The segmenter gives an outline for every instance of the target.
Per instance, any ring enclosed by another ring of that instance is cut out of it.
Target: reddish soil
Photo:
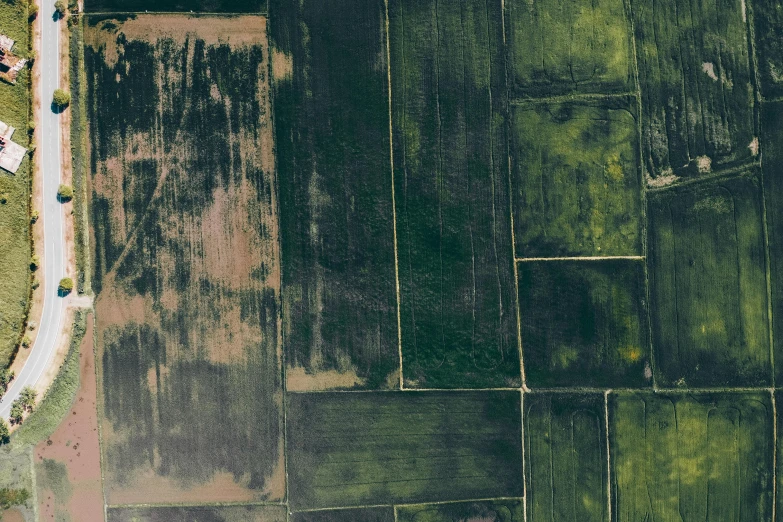
[[[25,522],[25,518],[19,510],[15,509],[11,509],[0,513],[0,522]]]
[[[80,386],[73,406],[55,432],[49,439],[38,444],[35,450],[35,461],[40,464],[45,459],[51,459],[66,465],[72,490],[67,506],[55,505],[55,498],[52,491],[38,488],[39,521],[54,521],[56,511],[69,511],[72,520],[91,522],[104,520],[104,502],[101,484],[100,453],[96,405],[97,401],[95,369],[95,359],[93,349],[93,315],[88,316],[87,329],[80,349]]]

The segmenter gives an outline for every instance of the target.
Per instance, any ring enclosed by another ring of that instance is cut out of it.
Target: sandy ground
[[[19,510],[15,509],[10,509],[0,514],[0,522],[25,522],[25,518]]]
[[[39,521],[56,521],[55,512],[68,510],[73,520],[89,522],[103,521],[104,503],[101,481],[100,456],[97,411],[97,392],[93,335],[94,316],[90,314],[87,323],[87,329],[81,346],[80,357],[80,385],[73,406],[57,429],[49,439],[38,444],[35,449],[35,461],[40,464],[45,459],[53,459],[66,465],[68,472],[68,479],[72,487],[69,504],[65,506],[55,506],[53,492],[38,488]]]

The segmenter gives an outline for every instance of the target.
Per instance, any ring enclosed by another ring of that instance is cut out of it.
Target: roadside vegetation
[[[0,368],[8,365],[23,336],[28,313],[32,278],[29,263],[31,256],[30,194],[31,188],[31,155],[26,155],[18,171],[13,175],[0,169],[0,260],[3,276],[3,283],[0,287]],[[30,138],[27,131],[31,119],[30,90],[30,68],[26,67],[20,71],[15,85],[0,82],[0,121],[16,128],[12,140],[28,148]],[[30,56],[30,29],[28,13],[28,0],[0,0],[0,32],[15,40],[14,51],[24,57]]]

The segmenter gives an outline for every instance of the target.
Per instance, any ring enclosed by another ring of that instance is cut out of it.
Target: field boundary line
[[[582,393],[603,394],[608,391],[615,394],[622,393],[670,394],[679,393],[705,394],[726,393],[758,393],[769,392],[775,389],[768,386],[748,387],[721,387],[687,388],[654,388],[649,386],[645,387],[627,388],[629,387],[620,388],[576,387],[564,388],[535,388],[527,389],[524,393],[539,394],[575,394]]]
[[[194,502],[172,503],[131,503],[107,504],[107,509],[144,508],[160,508],[197,507],[233,507],[237,506],[278,507],[287,507],[286,502],[254,501],[223,501],[221,502]]]
[[[778,425],[776,402],[774,389],[770,390],[771,401],[773,412],[773,465],[772,496],[772,515],[771,520],[776,521],[777,487],[777,450],[778,434],[777,423]]]
[[[553,257],[541,257],[519,258],[515,258],[516,263],[530,262],[553,261],[590,261],[613,260],[643,260],[647,258],[643,256],[575,256]]]
[[[771,370],[771,379],[772,387],[775,387],[776,382],[774,333],[773,298],[771,284],[772,275],[771,264],[771,258],[769,246],[769,230],[767,216],[766,193],[765,188],[763,164],[763,159],[759,158],[759,162],[760,168],[759,173],[762,219],[765,261],[765,265],[767,308],[768,330],[769,355]]]
[[[365,389],[347,390],[343,389],[325,390],[303,390],[285,391],[289,394],[330,394],[334,393],[357,394],[388,393],[417,393],[421,392],[425,393],[442,392],[519,392],[521,387],[501,387],[499,388],[409,388],[397,389],[395,388],[371,390],[373,389]]]
[[[397,505],[393,505],[392,507],[393,509],[393,513],[394,521],[397,522],[398,522],[398,514]]]
[[[513,496],[499,496],[495,497],[473,498],[451,500],[411,502],[407,503],[377,504],[327,507],[317,508],[309,508],[292,510],[292,513],[303,513],[322,512],[340,510],[369,509],[380,508],[393,508],[396,512],[398,507],[408,507],[424,505],[445,505],[459,503],[484,502],[505,501],[522,501],[525,497]]]
[[[520,106],[533,105],[541,103],[562,103],[572,101],[577,102],[581,101],[598,100],[596,101],[639,97],[639,93],[635,91],[624,91],[616,93],[573,93],[560,95],[536,97],[509,97],[509,104],[513,106]]]
[[[174,11],[112,11],[104,12],[81,12],[80,14],[87,16],[112,16],[135,15],[151,15],[155,16],[160,15],[180,15],[194,17],[213,17],[218,16],[227,18],[241,16],[258,16],[268,18],[270,13],[258,12],[196,12]]]
[[[524,389],[520,389],[520,427],[521,449],[522,471],[523,497],[523,518],[524,522],[527,522],[528,517],[527,512],[527,501],[528,495],[527,486],[528,488],[527,479],[527,473],[525,429],[525,420],[524,407],[525,395],[526,393]]]
[[[390,45],[389,0],[384,0],[385,13],[386,46],[387,68],[388,98],[389,137],[391,180],[392,211],[393,219],[393,233],[394,247],[397,314],[398,350],[399,364],[399,384],[400,390],[404,389],[402,340],[401,333],[401,296],[399,276],[396,201],[393,136],[392,88]]]
[[[761,169],[761,163],[759,159],[753,159],[726,168],[718,170],[711,174],[692,178],[687,178],[669,185],[658,187],[647,187],[645,192],[652,193],[660,193],[669,191],[673,191],[680,187],[684,187],[718,181],[722,181],[734,178],[738,178],[753,172],[754,169]]]
[[[609,394],[613,391],[610,389],[605,391],[604,396],[605,431],[605,438],[607,469],[607,498],[608,522],[612,522],[613,517],[612,508],[611,470],[610,444],[609,439],[609,413],[608,400]]]

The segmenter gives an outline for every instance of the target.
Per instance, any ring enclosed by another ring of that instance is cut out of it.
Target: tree
[[[39,268],[40,264],[40,258],[37,254],[33,254],[31,257],[30,266],[31,270],[36,270]]]
[[[70,104],[71,100],[71,95],[68,91],[61,89],[55,89],[53,96],[53,101],[56,106],[60,108],[66,107]]]
[[[0,417],[0,445],[9,443],[10,437],[10,432],[9,427],[7,423],[4,419]]]
[[[61,184],[58,189],[58,197],[60,201],[65,202],[69,201],[73,198],[74,194],[73,188],[69,185]]]
[[[21,402],[22,407],[26,410],[32,412],[34,408],[37,395],[37,393],[31,386],[27,386],[22,389],[17,400]]]
[[[0,387],[4,391],[6,391],[9,384],[15,377],[15,373],[7,369],[2,369],[4,370],[0,370]]]
[[[57,0],[54,6],[57,13],[59,17],[63,17],[66,13],[67,7],[64,1],[62,0]]]
[[[39,9],[37,4],[31,1],[28,7],[28,16],[29,20],[33,20],[37,17]]]
[[[22,420],[23,420],[24,410],[23,406],[20,403],[18,399],[13,402],[10,412],[10,417],[12,424],[21,424]]]
[[[66,278],[62,278],[59,284],[58,289],[62,294],[68,294],[73,290],[74,286],[73,280],[68,277],[64,277]]]
[[[37,210],[35,210],[31,212],[31,223],[36,223],[40,216],[40,212]]]

